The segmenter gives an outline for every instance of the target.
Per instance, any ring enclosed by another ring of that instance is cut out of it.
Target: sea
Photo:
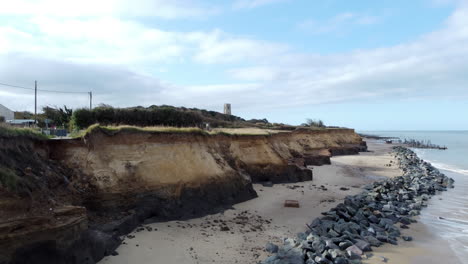
[[[428,207],[422,210],[420,218],[420,222],[426,225],[431,232],[447,241],[449,245],[462,263],[468,263],[468,131],[359,131],[365,134],[375,135],[389,137],[397,137],[401,139],[411,139],[429,141],[433,144],[447,147],[447,150],[427,149],[411,149],[421,158],[429,162],[447,176],[455,179],[455,188],[441,194],[431,199]]]

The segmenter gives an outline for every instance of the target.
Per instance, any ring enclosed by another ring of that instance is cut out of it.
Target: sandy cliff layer
[[[355,154],[365,149],[365,144],[351,129],[337,129],[333,130],[301,130],[289,133],[249,136],[149,133],[121,132],[111,135],[98,130],[90,134],[84,140],[52,141],[50,155],[52,159],[61,161],[72,168],[78,168],[88,175],[92,175],[96,186],[105,193],[140,192],[163,186],[174,185],[189,187],[196,187],[207,182],[222,181],[226,178],[237,177],[242,174],[246,180],[261,181],[271,180],[275,182],[311,179],[310,171],[303,172],[305,166],[320,163],[329,163],[330,155]]]
[[[1,139],[0,154],[2,165],[16,172],[20,179],[28,179],[25,193],[19,193],[12,189],[0,188],[1,201],[0,232],[0,263],[38,263],[46,259],[51,263],[94,263],[114,250],[119,242],[118,237],[129,232],[142,222],[193,217],[207,213],[257,196],[251,182],[261,181],[288,182],[312,180],[312,171],[305,166],[330,163],[330,155],[355,154],[366,149],[365,144],[359,136],[349,129],[318,130],[300,130],[289,133],[256,136],[210,135],[195,133],[157,133],[126,131],[111,133],[102,129],[97,129],[83,139],[48,141],[36,141],[25,139]],[[15,208],[14,203],[24,205]]]

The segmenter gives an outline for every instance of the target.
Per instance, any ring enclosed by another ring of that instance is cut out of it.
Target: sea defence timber
[[[16,176],[18,185],[10,188],[0,188],[0,263],[95,263],[107,255],[112,254],[120,242],[119,237],[128,233],[143,222],[190,218],[221,210],[227,206],[256,197],[252,182],[270,181],[276,183],[312,180],[312,171],[306,166],[328,164],[332,155],[355,154],[366,150],[366,143],[351,129],[299,130],[268,135],[243,135],[192,133],[177,133],[124,130],[112,131],[98,127],[82,138],[66,140],[45,140],[22,138],[1,138],[0,155],[3,165]]]

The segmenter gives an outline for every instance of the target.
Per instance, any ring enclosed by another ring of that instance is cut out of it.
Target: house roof
[[[0,110],[14,112],[12,110],[1,104],[0,105]]]
[[[10,124],[21,124],[34,123],[35,121],[36,120],[28,119],[15,119],[13,120],[7,120],[6,122]]]

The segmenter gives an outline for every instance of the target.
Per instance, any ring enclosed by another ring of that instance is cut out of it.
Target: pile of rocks
[[[299,233],[296,238],[286,238],[282,247],[277,248],[268,243],[267,250],[274,254],[261,263],[268,264],[348,264],[361,263],[364,252],[372,251],[372,247],[377,247],[385,243],[398,244],[398,238],[408,241],[413,238],[401,236],[400,230],[396,224],[400,223],[400,228],[408,228],[408,225],[415,221],[411,217],[419,214],[421,209],[425,206],[428,199],[439,191],[444,191],[453,186],[454,181],[441,173],[430,164],[418,158],[413,151],[402,147],[394,147],[394,153],[404,174],[398,177],[374,183],[365,187],[364,191],[360,194],[346,197],[344,202],[327,212],[322,213],[323,217],[315,219],[311,224],[307,226],[309,230],[304,233]]]

